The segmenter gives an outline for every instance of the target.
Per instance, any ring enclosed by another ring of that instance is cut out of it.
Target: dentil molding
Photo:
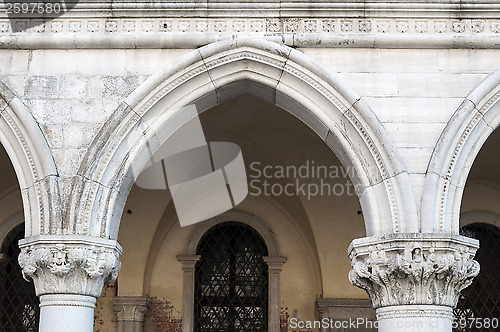
[[[460,291],[469,286],[478,274],[480,269],[479,263],[473,259],[478,247],[478,241],[457,235],[417,234],[403,234],[399,233],[375,238],[355,239],[349,247],[349,255],[351,259],[352,269],[349,273],[349,279],[352,284],[365,290],[370,297],[374,308],[403,305],[438,305],[450,307],[456,307]]]
[[[20,249],[19,262],[26,280],[33,280],[37,295],[54,294],[78,294],[99,297],[101,293],[103,285],[115,280],[120,269],[119,255],[123,252],[117,241],[79,236],[38,236],[40,237],[28,238],[20,241]]]

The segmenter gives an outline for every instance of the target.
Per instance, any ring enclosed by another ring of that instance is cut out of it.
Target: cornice
[[[65,6],[72,8],[57,18],[47,14],[11,14],[7,17],[4,3],[0,4],[0,48],[11,49],[132,48],[194,48],[238,35],[248,35],[275,41],[294,47],[414,48],[500,48],[500,4],[497,0],[469,1],[450,0],[444,1],[417,0],[412,2],[386,1],[320,1],[300,2],[296,1],[240,2],[235,1],[215,2],[178,2],[161,0],[151,3],[124,1],[82,1],[75,4],[66,1]]]
[[[64,1],[65,8],[71,8],[65,15],[72,18],[77,17],[175,17],[260,17],[264,16],[285,17],[304,17],[306,12],[308,17],[327,17],[331,16],[375,18],[380,17],[413,17],[428,18],[440,16],[476,18],[481,17],[498,17],[500,10],[500,2],[493,0],[443,0],[439,1],[417,0],[403,2],[399,1],[375,0],[368,1],[364,0],[341,1],[337,0],[309,1],[255,1],[251,2],[231,1],[177,1],[157,0],[153,2],[122,1],[118,0],[110,1]],[[1,15],[5,17],[5,3],[1,3],[0,8]],[[19,14],[11,17],[21,18],[28,17],[24,14]],[[5,2],[16,2],[16,0],[9,0]],[[50,13],[44,15],[50,18]]]

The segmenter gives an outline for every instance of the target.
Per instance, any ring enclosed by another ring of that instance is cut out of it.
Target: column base
[[[40,319],[39,332],[59,332],[63,331],[80,332],[93,332],[94,311],[96,302],[96,298],[92,296],[79,295],[75,294],[49,294],[40,296]]]
[[[383,307],[376,309],[378,324],[378,332],[425,332],[429,331],[436,332],[451,332],[452,328],[453,311],[452,307],[433,305],[403,305],[399,306],[393,306]]]

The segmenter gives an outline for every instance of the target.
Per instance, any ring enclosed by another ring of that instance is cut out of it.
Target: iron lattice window
[[[17,226],[8,234],[3,243],[0,250],[0,323],[1,331],[32,332],[38,331],[39,315],[39,300],[35,293],[33,285],[25,280],[22,275],[22,271],[18,263],[18,256],[20,252],[18,245],[18,241],[24,237],[24,223]]]
[[[456,309],[454,310],[455,322],[457,326],[453,331],[495,331],[498,326],[498,319],[500,319],[500,285],[498,276],[500,271],[500,229],[493,225],[481,223],[477,223],[465,226],[461,229],[461,233],[466,236],[478,239],[480,243],[480,247],[477,252],[475,258],[480,264],[481,268],[480,273],[469,287],[463,290],[458,302]],[[490,324],[483,324],[489,320]]]
[[[201,257],[196,266],[195,273],[195,292],[194,331],[222,331],[226,332],[239,331],[267,331],[268,319],[268,267],[263,258],[268,255],[266,244],[258,233],[250,226],[237,222],[224,222],[213,227],[203,236],[198,245],[197,252]]]

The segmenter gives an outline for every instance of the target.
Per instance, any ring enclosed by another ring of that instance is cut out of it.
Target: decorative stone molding
[[[43,233],[57,232],[48,225],[61,225],[59,209],[55,208],[60,206],[60,198],[57,172],[51,151],[45,137],[36,121],[29,110],[7,85],[0,81],[0,129],[2,133],[0,140],[8,155],[18,178],[22,196],[24,209],[25,231],[27,236],[37,235]]]
[[[113,301],[113,308],[115,312],[117,318],[118,328],[118,332],[142,332],[142,324],[144,319],[144,315],[147,309],[147,301],[146,297],[133,297],[123,296],[121,297],[115,297]]]
[[[395,306],[381,307],[376,310],[378,326],[378,332],[410,332],[433,331],[452,331],[453,312],[453,308],[448,306],[432,305],[409,305],[399,306]]]
[[[443,318],[447,319],[452,320],[453,316],[453,309],[449,307],[443,306],[431,306],[427,307],[419,306],[409,306],[405,307],[403,306],[401,307],[397,307],[381,308],[377,309],[376,317],[377,315],[377,320],[382,320],[400,318],[417,318],[421,317],[434,318]]]
[[[81,0],[76,3],[63,4],[59,13],[7,13],[7,3],[0,3],[0,48],[14,49],[75,48],[195,48],[239,34],[254,35],[282,42],[290,46],[313,47],[391,47],[428,48],[432,47],[461,48],[498,48],[500,36],[500,5],[487,0],[470,3],[425,0],[400,2],[388,1],[308,1],[307,6],[297,2],[265,1],[253,1],[242,4],[235,1],[193,3],[189,1],[174,2],[165,0],[150,2],[113,1],[108,3]]]
[[[103,285],[115,280],[120,269],[119,256],[122,250],[118,243],[112,240],[90,238],[65,235],[67,236],[43,236],[21,240],[20,244],[21,252],[19,256],[19,262],[26,280],[32,279],[35,285],[36,295],[55,294],[78,294],[99,297],[101,293]]]
[[[46,294],[40,296],[40,308],[49,307],[80,307],[92,309],[95,309],[96,298],[92,296],[86,296],[70,294],[63,294],[65,295],[57,294]]]
[[[279,274],[280,271],[281,273],[281,266],[286,262],[287,258],[283,256],[276,256],[272,257],[268,256],[263,258],[267,265],[268,265],[270,275],[271,274],[275,273]]]
[[[426,174],[422,204],[425,208],[421,212],[422,232],[450,232],[458,234],[459,230],[460,205],[464,188],[467,180],[468,174],[479,151],[492,132],[500,126],[500,69],[486,78],[472,91],[455,112],[443,130],[434,150]]]
[[[370,297],[374,308],[402,305],[435,305],[455,307],[458,300],[459,292],[470,285],[474,277],[478,275],[480,269],[479,264],[473,258],[479,246],[478,241],[458,235],[442,235],[414,233],[415,234],[393,234],[376,238],[366,238],[353,240],[349,248],[349,255],[351,259],[352,269],[349,274],[349,279],[352,284],[365,290]]]
[[[433,19],[421,19],[394,17],[363,19],[340,17],[282,17],[259,18],[251,17],[215,18],[198,17],[184,18],[161,18],[154,17],[132,18],[67,17],[50,20],[10,19],[0,20],[0,49],[18,49],[119,48],[196,48],[213,42],[228,39],[235,35],[246,35],[281,42],[287,45],[299,47],[412,48],[489,48],[496,49],[500,47],[500,17],[482,20],[441,17]]]
[[[222,18],[211,19],[203,18],[156,18],[152,17],[136,18],[113,18],[113,19],[93,17],[85,18],[61,18],[54,20],[34,20],[24,19],[0,20],[0,34],[8,35],[14,33],[41,35],[81,34],[81,35],[116,34],[152,34],[156,33],[165,34],[214,34],[227,33],[228,35],[237,34],[331,34],[335,33],[358,34],[382,33],[387,34],[420,34],[424,33],[433,35],[446,33],[453,34],[479,34],[494,35],[500,33],[500,18],[480,20],[464,19],[458,20],[444,17],[436,19],[391,18],[373,19],[358,19],[339,17],[311,18],[306,17],[276,18]],[[27,29],[17,31],[21,25]]]
[[[185,272],[194,272],[195,267],[201,256],[199,255],[191,255],[187,254],[189,255],[178,255],[177,257],[178,261],[182,263],[182,270]]]
[[[97,2],[90,0],[64,2],[55,12],[47,11],[42,14],[37,12],[19,13],[10,13],[10,17],[15,18],[29,17],[39,19],[45,17],[51,17],[55,18],[63,14],[71,18],[88,17],[91,13],[95,17],[138,17],[142,16],[159,17],[200,17],[204,16],[213,17],[260,17],[272,15],[292,17],[305,14],[309,17],[328,16],[365,17],[382,17],[400,15],[406,15],[410,17],[432,17],[436,16],[467,17],[495,17],[500,9],[499,4],[491,0],[456,1],[444,0],[418,0],[399,2],[387,0],[356,1],[340,0],[331,0],[327,2],[319,0],[308,1],[305,7],[303,3],[293,2],[282,2],[275,0],[252,1],[243,3],[236,1],[213,1],[199,2],[194,6],[192,1],[178,1],[158,0],[153,3],[149,2],[135,2],[123,0],[118,0],[111,2]],[[7,3],[1,3],[0,7],[2,16],[6,16]]]
[[[93,17],[85,18],[62,18],[54,20],[34,20],[24,19],[0,20],[0,34],[20,33],[25,34],[49,34],[56,35],[74,33],[92,35],[103,33],[107,34],[126,33],[160,33],[164,34],[189,33],[228,33],[232,34],[245,33],[279,33],[292,34],[315,33],[369,33],[373,32],[382,33],[424,33],[435,34],[446,33],[469,34],[499,34],[500,18],[481,20],[440,18],[436,19],[389,18],[377,19],[356,19],[341,17],[311,18],[306,16],[302,17],[280,18],[274,17],[265,19],[261,18],[218,18],[214,19],[200,18],[126,18],[113,18],[113,19]],[[21,25],[27,30],[15,31]],[[404,23],[405,28],[401,28]]]

